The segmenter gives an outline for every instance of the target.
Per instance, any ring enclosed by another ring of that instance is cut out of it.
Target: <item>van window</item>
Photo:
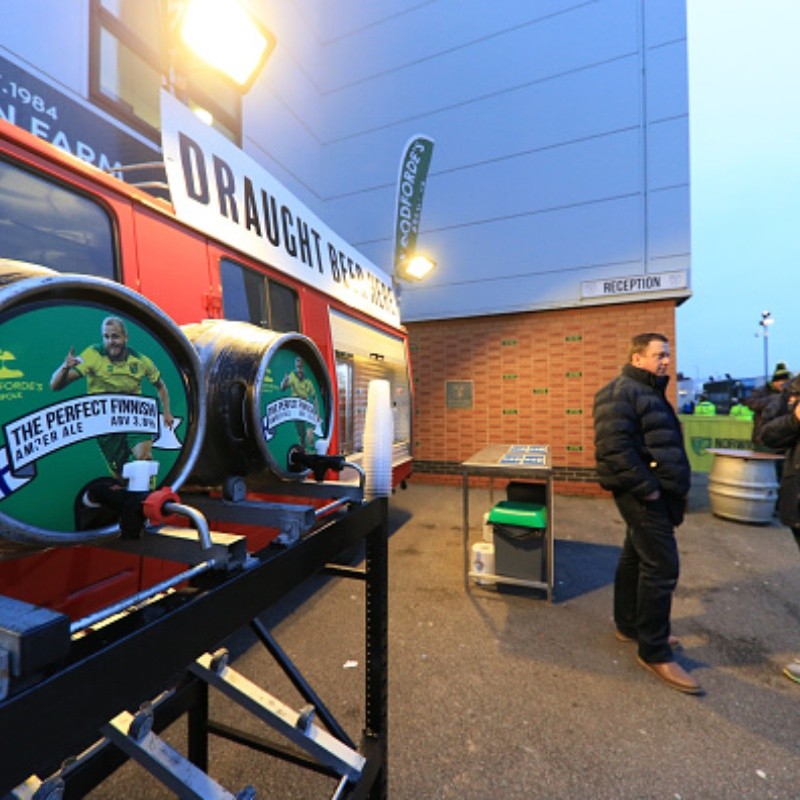
[[[25,261],[60,271],[116,279],[116,264],[113,228],[108,214],[99,204],[44,177],[27,171],[0,159],[0,257]]]
[[[282,332],[299,331],[298,306],[298,299],[295,291],[284,285],[272,280],[268,280],[267,285],[270,313],[270,323],[269,327],[273,330]]]
[[[300,331],[298,299],[297,293],[289,287],[271,279],[254,270],[245,267],[229,259],[221,259],[220,263],[223,298],[223,314],[226,319],[248,322],[272,330],[280,332]]]

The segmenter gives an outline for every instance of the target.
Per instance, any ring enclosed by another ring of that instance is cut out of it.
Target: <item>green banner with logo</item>
[[[395,275],[403,275],[403,263],[414,255],[419,229],[424,193],[434,145],[434,140],[422,134],[411,137],[405,146],[399,169],[395,223]]]
[[[753,424],[751,420],[738,419],[728,416],[701,416],[680,414],[679,418],[683,429],[684,443],[690,463],[693,472],[709,473],[713,465],[714,455],[706,450],[715,449],[753,450],[752,433]]]

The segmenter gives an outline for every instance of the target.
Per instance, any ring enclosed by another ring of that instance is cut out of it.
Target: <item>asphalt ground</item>
[[[800,799],[800,686],[781,675],[782,665],[800,654],[800,554],[789,532],[778,523],[755,525],[722,520],[710,513],[706,476],[696,474],[687,519],[678,532],[683,568],[673,607],[673,632],[682,639],[678,660],[704,685],[704,696],[688,696],[670,689],[636,663],[634,646],[614,639],[611,612],[613,574],[623,535],[621,518],[608,498],[555,497],[555,599],[551,605],[541,591],[508,587],[464,587],[460,488],[414,483],[390,499],[388,795],[393,800],[529,800],[533,798],[653,798],[679,800],[746,798]],[[299,587],[260,618],[355,741],[363,723],[364,687],[363,586],[353,581],[320,576]],[[337,786],[331,779],[212,737],[209,774],[234,794],[247,784],[256,788],[256,797],[305,800],[333,796]],[[305,704],[257,641],[244,631],[229,642],[236,668],[294,709]],[[95,799],[154,800],[173,796],[139,767],[129,763],[89,795]],[[222,697],[211,694],[211,717],[263,735],[264,727]],[[481,539],[481,514],[490,507],[487,489],[473,489],[470,498],[472,542]],[[183,722],[169,729],[165,737],[185,752]]]

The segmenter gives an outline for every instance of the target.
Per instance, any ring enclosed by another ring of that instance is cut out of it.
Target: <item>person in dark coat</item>
[[[777,509],[781,522],[790,529],[800,549],[800,376],[793,379],[784,389],[764,410],[761,437],[764,444],[771,449],[785,454],[784,465],[780,482]],[[784,668],[783,673],[793,681],[800,683],[800,656]]]
[[[675,661],[672,647],[678,643],[670,635],[670,619],[673,594],[679,577],[679,557],[674,528],[682,522],[691,478],[691,469],[685,450],[679,420],[664,394],[669,378],[670,350],[667,337],[659,333],[642,333],[632,338],[628,363],[622,369],[621,374],[597,392],[594,403],[594,423],[597,472],[602,486],[611,492],[626,525],[626,534],[615,576],[614,593],[614,615],[617,639],[638,642],[638,662],[672,688],[691,694],[702,693],[701,685]]]
[[[755,445],[763,445],[761,433],[763,414],[767,406],[780,395],[792,375],[784,362],[778,362],[771,378],[768,382],[754,390],[744,402],[753,412],[753,425],[752,440]]]

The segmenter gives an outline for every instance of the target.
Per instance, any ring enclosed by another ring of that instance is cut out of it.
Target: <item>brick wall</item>
[[[595,391],[617,374],[626,361],[630,336],[643,331],[660,331],[669,337],[673,353],[670,400],[675,403],[675,301],[663,300],[642,303],[632,303],[518,314],[408,323],[415,394],[414,441],[415,479],[453,483],[460,463],[487,444],[508,443],[550,444],[556,490],[574,493],[600,493],[594,470],[592,405]],[[472,390],[472,408],[456,407],[468,404],[463,390]],[[447,382],[465,382],[451,384],[448,408]]]

